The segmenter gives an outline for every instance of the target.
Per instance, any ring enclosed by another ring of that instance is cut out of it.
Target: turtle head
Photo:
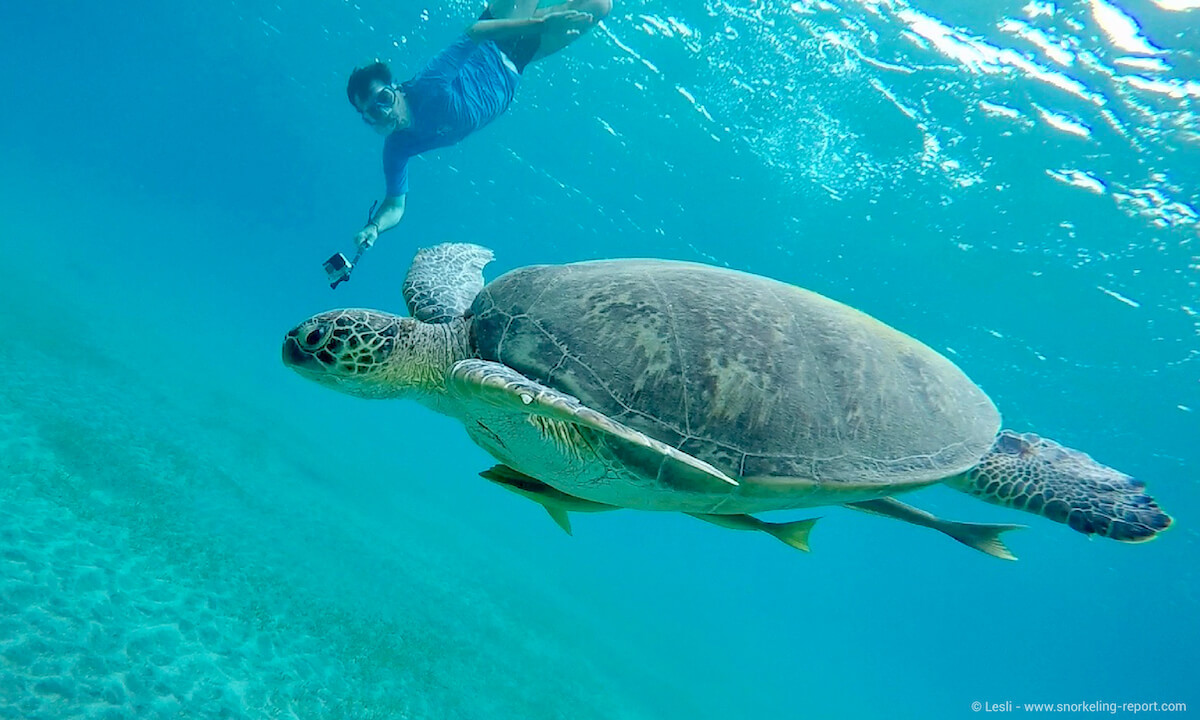
[[[345,309],[321,313],[299,324],[285,335],[282,350],[282,362],[302,376],[343,393],[365,398],[402,398],[437,391],[442,385],[442,377],[453,360],[448,357],[453,354],[444,328],[439,328],[414,319],[366,309]]]

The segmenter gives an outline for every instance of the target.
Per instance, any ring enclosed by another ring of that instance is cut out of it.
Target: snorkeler
[[[383,156],[387,195],[353,239],[360,253],[373,245],[379,234],[393,228],[405,214],[409,158],[429,150],[455,144],[501,115],[511,104],[518,81],[526,66],[564,48],[602,20],[611,10],[611,0],[574,0],[540,9],[536,0],[494,0],[460,38],[426,64],[411,80],[396,84],[387,65],[378,61],[352,71],[346,95],[368,125],[385,137]]]

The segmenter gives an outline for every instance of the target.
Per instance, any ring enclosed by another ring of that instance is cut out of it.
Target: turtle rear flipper
[[[1001,432],[992,448],[976,467],[964,474],[947,482],[951,486],[992,503],[1038,514],[1086,534],[1095,534],[1124,542],[1141,542],[1150,540],[1171,525],[1172,520],[1145,491],[1144,483],[1095,461],[1089,456],[1033,434],[1019,434],[1006,430]]]

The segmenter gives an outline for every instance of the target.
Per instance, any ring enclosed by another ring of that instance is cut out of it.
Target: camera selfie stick
[[[352,261],[347,259],[343,253],[336,253],[323,263],[323,267],[330,282],[331,289],[335,289],[341,282],[349,280],[351,271],[357,264],[367,248],[360,245]],[[372,220],[378,201],[374,201],[368,212],[368,224]]]

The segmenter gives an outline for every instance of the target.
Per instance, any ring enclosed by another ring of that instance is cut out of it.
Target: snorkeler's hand
[[[590,28],[594,22],[594,18],[590,13],[570,9],[545,14],[541,17],[543,33],[549,33],[571,35],[577,35]]]
[[[354,239],[355,246],[362,250],[366,250],[372,247],[378,236],[378,226],[373,222],[368,224],[357,233]]]

